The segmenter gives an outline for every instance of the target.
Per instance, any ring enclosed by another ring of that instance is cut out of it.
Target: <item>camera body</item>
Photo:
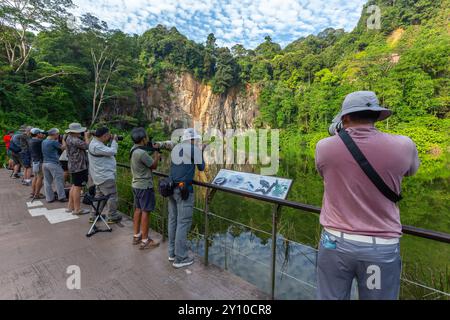
[[[336,135],[342,128],[343,130],[343,125],[342,121],[337,121],[339,122],[332,122],[328,129],[329,134],[332,135]]]
[[[154,143],[151,138],[149,138],[149,142],[144,146],[145,150],[152,153],[155,152],[161,153],[162,148],[155,148],[153,145]]]

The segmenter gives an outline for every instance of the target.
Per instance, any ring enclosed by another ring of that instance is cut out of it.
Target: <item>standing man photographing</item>
[[[64,150],[65,150],[66,146],[59,143],[59,131],[57,128],[53,128],[48,131],[48,137],[42,143],[43,164],[44,184],[45,194],[47,203],[51,203],[55,201],[55,197],[52,186],[53,182],[54,182],[57,191],[58,201],[63,202],[67,202],[68,200],[65,193],[64,184],[64,173],[59,161],[59,153]]]
[[[324,191],[320,222],[324,228],[320,243],[317,264],[318,299],[349,299],[353,279],[357,278],[359,299],[398,299],[400,285],[401,265],[399,239],[402,233],[398,203],[400,199],[401,184],[403,177],[415,174],[419,166],[418,151],[413,141],[409,137],[383,133],[376,129],[374,124],[389,117],[392,112],[380,106],[375,93],[368,91],[358,91],[347,95],[344,100],[341,111],[334,120],[330,132],[337,135],[320,140],[317,144],[315,156],[316,168],[324,180]]]
[[[138,245],[141,250],[155,247],[159,245],[159,241],[149,238],[149,216],[155,207],[155,196],[154,192],[152,170],[156,169],[161,156],[158,151],[154,152],[153,159],[145,149],[149,141],[148,135],[143,127],[132,129],[131,135],[134,145],[130,152],[130,161],[132,176],[132,187],[134,199],[134,216],[133,214],[134,229],[133,244]]]
[[[192,184],[196,169],[204,172],[205,166],[203,155],[203,150],[205,146],[198,146],[201,141],[201,136],[192,128],[187,128],[184,132],[180,143],[174,146],[166,146],[172,149],[171,154],[171,160],[170,175],[175,187],[172,195],[168,199],[168,205],[169,217],[168,226],[169,244],[168,249],[169,261],[173,262],[173,267],[178,268],[188,266],[194,263],[193,258],[188,255],[187,236],[192,224],[194,199],[194,190]]]
[[[30,130],[31,135],[31,139],[29,145],[31,157],[32,165],[32,172],[34,176],[32,182],[32,190],[31,197],[34,199],[43,199],[46,197],[40,193],[43,185],[43,162],[42,143],[45,138],[45,132],[38,128],[34,128]]]
[[[66,147],[68,162],[68,170],[71,175],[72,185],[69,195],[68,207],[66,211],[76,215],[88,214],[89,210],[85,209],[81,209],[81,203],[80,199],[82,187],[88,182],[88,158],[86,152],[89,146],[90,138],[89,132],[87,132],[85,127],[83,127],[78,123],[71,123],[65,132],[69,135],[66,140],[67,149]],[[84,140],[80,139],[83,132],[86,135]]]
[[[107,221],[110,225],[121,221],[122,217],[117,211],[118,203],[116,181],[116,161],[115,156],[118,150],[118,139],[117,135],[111,135],[108,128],[102,127],[96,130],[93,138],[89,144],[88,152],[89,166],[89,173],[96,188],[96,195],[97,197],[109,195],[108,206],[108,217]],[[91,222],[95,221],[95,216],[91,216],[90,221]],[[110,146],[107,145],[111,142]]]

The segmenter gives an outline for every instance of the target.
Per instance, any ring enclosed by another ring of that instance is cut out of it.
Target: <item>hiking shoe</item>
[[[176,261],[171,265],[175,268],[180,268],[188,266],[193,264],[194,263],[194,259],[190,258],[187,259],[179,262]]]
[[[121,222],[122,218],[120,215],[118,218],[111,219],[113,218],[108,218],[107,223],[109,224],[113,224]]]
[[[158,242],[160,241],[156,241],[152,239],[148,238],[147,240],[142,240],[139,249],[142,250],[158,247],[160,243]]]

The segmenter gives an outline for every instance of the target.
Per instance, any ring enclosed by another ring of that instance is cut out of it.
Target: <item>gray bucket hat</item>
[[[392,111],[380,106],[378,99],[375,93],[371,91],[357,91],[347,95],[344,100],[342,106],[340,113],[333,119],[333,122],[337,122],[341,121],[342,116],[352,113],[362,111],[381,111],[380,115],[377,121],[383,120],[392,115]]]
[[[69,125],[69,129],[65,130],[65,133],[81,133],[86,131],[86,127],[82,127],[81,124],[77,123],[72,123]]]

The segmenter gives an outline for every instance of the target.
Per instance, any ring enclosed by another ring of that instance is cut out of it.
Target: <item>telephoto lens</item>
[[[330,135],[334,135],[338,133],[343,127],[342,121],[338,121],[340,122],[333,122],[329,127],[328,131]]]
[[[123,141],[124,139],[124,137],[119,135],[117,137],[118,142],[119,141]]]

